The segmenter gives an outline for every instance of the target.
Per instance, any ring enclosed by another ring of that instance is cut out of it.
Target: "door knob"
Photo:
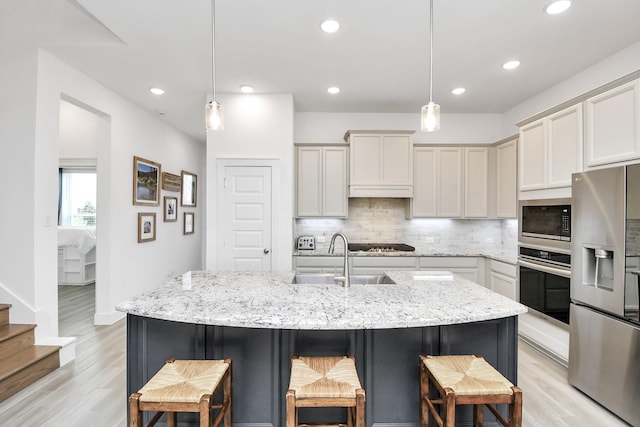
[[[269,249],[266,248],[263,250],[264,254],[268,254],[270,252]]]

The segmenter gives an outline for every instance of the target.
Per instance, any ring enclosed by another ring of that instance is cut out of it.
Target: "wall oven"
[[[569,322],[571,263],[571,253],[541,247],[527,246],[520,244],[518,256],[519,301],[530,308],[533,312],[566,329]]]

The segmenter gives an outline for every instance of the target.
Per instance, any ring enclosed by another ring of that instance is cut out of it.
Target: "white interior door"
[[[271,271],[272,259],[271,251],[272,235],[272,168],[260,166],[225,166],[224,186],[225,202],[224,210],[225,214],[224,225],[220,231],[223,239],[223,249],[219,255],[219,266],[220,270],[245,271]]]

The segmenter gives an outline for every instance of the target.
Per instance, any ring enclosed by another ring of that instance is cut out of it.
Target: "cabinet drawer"
[[[516,266],[512,264],[501,262],[502,261],[491,260],[491,271],[507,276],[511,278],[516,278]]]
[[[351,257],[353,267],[370,267],[389,270],[398,269],[417,269],[417,261],[416,257],[408,256],[395,257],[391,256],[364,256],[360,257]]]
[[[432,257],[419,257],[419,265],[420,269],[427,268],[437,268],[441,269],[448,268],[477,268],[480,257],[446,257],[434,256]]]

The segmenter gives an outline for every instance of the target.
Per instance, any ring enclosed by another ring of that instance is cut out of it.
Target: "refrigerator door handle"
[[[548,265],[531,262],[522,260],[518,260],[518,264],[524,267],[563,277],[567,278],[571,278],[571,271],[566,269],[556,268]]]

